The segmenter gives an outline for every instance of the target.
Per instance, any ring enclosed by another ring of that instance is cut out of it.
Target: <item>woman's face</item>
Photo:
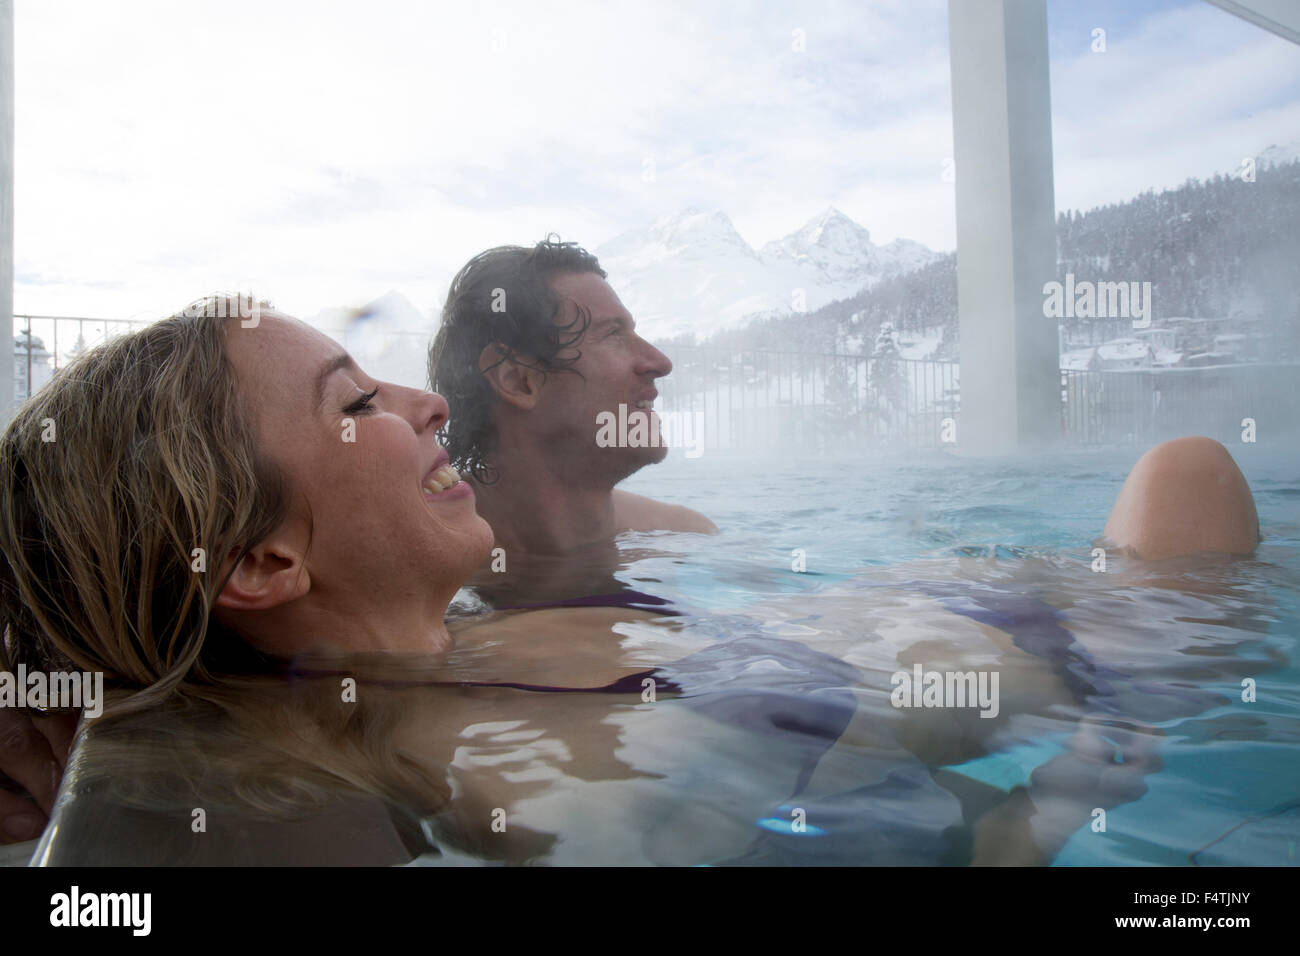
[[[450,596],[486,558],[494,541],[490,527],[476,512],[474,494],[466,482],[451,483],[447,456],[434,435],[449,415],[445,400],[438,394],[376,381],[361,371],[338,344],[300,321],[273,313],[263,313],[258,325],[249,329],[234,321],[227,322],[227,354],[255,420],[261,452],[278,465],[292,492],[294,514],[306,514],[311,537],[305,563],[316,596],[347,599],[349,594],[390,601],[444,591]]]

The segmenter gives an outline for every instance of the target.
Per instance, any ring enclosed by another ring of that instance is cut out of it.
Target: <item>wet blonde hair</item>
[[[178,314],[98,346],[55,374],[52,380],[20,408],[0,440],[0,622],[5,627],[5,662],[42,670],[73,668],[104,672],[112,685],[135,690],[127,710],[159,702],[186,682],[212,682],[222,656],[244,654],[241,641],[220,629],[209,615],[225,581],[218,578],[226,557],[255,545],[282,523],[287,505],[285,486],[276,469],[258,453],[253,426],[225,353],[224,324],[239,312],[226,296],[212,296]]]

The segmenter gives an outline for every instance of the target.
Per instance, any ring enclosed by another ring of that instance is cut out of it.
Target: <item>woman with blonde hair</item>
[[[443,587],[423,576],[412,628],[378,627],[372,607],[386,596],[364,537],[322,566],[330,525],[337,527],[349,493],[383,493],[374,480],[383,471],[396,478],[397,461],[372,458],[375,442],[345,444],[332,432],[335,420],[367,414],[357,395],[357,371],[337,363],[337,347],[262,306],[264,326],[244,327],[232,302],[216,297],[87,353],[20,409],[0,445],[0,551],[0,611],[5,629],[4,670],[104,673],[112,691],[101,725],[107,741],[135,741],[121,748],[121,758],[138,766],[137,782],[150,777],[146,763],[169,756],[173,771],[196,770],[198,740],[210,751],[225,735],[227,757],[241,768],[245,796],[262,788],[255,805],[270,810],[277,779],[306,784],[308,766],[334,780],[350,779],[372,794],[436,794],[442,783],[385,753],[380,726],[392,716],[368,706],[302,708],[313,699],[300,679],[288,695],[282,677],[269,684],[255,675],[280,672],[300,644],[282,640],[275,616],[287,602],[322,625],[316,647],[434,650],[447,640],[441,615],[463,572],[481,562],[492,537],[465,495],[437,501],[420,484],[441,473],[433,431],[446,412],[437,397],[393,387],[409,416],[404,441],[408,512],[425,507],[425,528],[414,529],[409,512],[370,538],[395,558],[434,557],[448,566]],[[302,412],[293,429],[360,477],[351,489],[328,480],[322,467],[304,480],[305,457],[288,463],[292,481],[328,487],[333,495],[292,496],[284,467],[260,448],[293,446],[294,437],[259,435],[258,404],[285,403]],[[294,360],[263,365],[270,342],[291,346],[280,354]],[[277,760],[298,759],[294,776],[277,772]],[[366,740],[366,753],[348,752],[348,740]],[[222,710],[228,715],[219,732],[212,722]],[[181,733],[187,719],[202,733]],[[369,560],[357,570],[346,565],[355,558]],[[135,745],[152,733],[154,746]]]

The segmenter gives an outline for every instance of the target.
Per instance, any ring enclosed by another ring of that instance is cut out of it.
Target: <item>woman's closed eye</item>
[[[377,387],[369,393],[364,394],[342,410],[347,414],[364,414],[375,409],[370,404],[371,401],[379,391],[379,387]]]

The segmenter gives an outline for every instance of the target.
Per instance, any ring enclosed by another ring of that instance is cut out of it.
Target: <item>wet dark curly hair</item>
[[[496,438],[492,415],[495,393],[479,366],[479,357],[486,346],[498,344],[506,351],[497,364],[511,359],[546,373],[570,370],[581,354],[574,349],[591,323],[590,313],[580,308],[573,322],[559,323],[564,304],[549,285],[556,274],[590,272],[606,278],[596,257],[575,243],[559,242],[558,237],[550,236],[532,247],[500,246],[475,255],[453,278],[442,313],[440,328],[429,349],[428,370],[431,387],[446,398],[452,415],[439,436],[456,467],[481,482],[491,482],[495,477],[485,462]]]

